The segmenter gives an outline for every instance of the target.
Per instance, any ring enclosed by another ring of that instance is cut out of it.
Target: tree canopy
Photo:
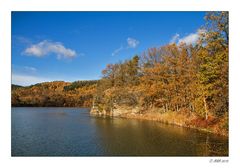
[[[114,64],[108,64],[102,72],[103,76],[98,85],[95,97],[95,101],[100,106],[106,109],[112,109],[114,104],[122,104],[133,107],[136,106],[144,107],[146,109],[153,107],[161,108],[164,112],[169,111],[184,112],[190,115],[195,115],[208,120],[209,116],[216,117],[220,117],[228,114],[228,25],[228,12],[208,12],[205,18],[206,23],[199,32],[199,38],[196,44],[192,44],[188,45],[184,43],[176,44],[169,44],[160,47],[150,48],[141,55],[135,55],[132,59],[122,62]]]

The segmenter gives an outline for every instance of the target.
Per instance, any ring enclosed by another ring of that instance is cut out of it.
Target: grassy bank
[[[225,136],[228,136],[228,117],[226,116],[222,117],[224,118],[218,119],[213,117],[209,117],[209,119],[207,120],[201,118],[190,114],[189,115],[183,114],[179,112],[172,112],[160,113],[153,109],[152,110],[148,110],[148,111],[149,112],[140,114],[132,113],[125,113],[121,115],[121,117],[126,118],[127,118],[156,121],[161,122],[165,124],[170,124],[185,127],[192,128],[212,133]]]

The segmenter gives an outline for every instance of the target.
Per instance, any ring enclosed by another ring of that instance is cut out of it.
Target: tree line
[[[77,81],[72,83],[60,81],[42,83],[26,87],[12,85],[12,106],[50,106],[73,107],[91,107],[93,103],[98,106],[99,110],[103,110],[110,111],[115,105],[133,107],[140,107],[142,112],[146,112],[151,108],[158,108],[160,113],[165,113],[170,111],[190,115],[194,115],[208,121],[209,117],[220,118],[228,117],[228,86],[228,53],[229,47],[228,16],[228,12],[208,12],[205,17],[206,24],[201,27],[199,31],[199,39],[195,44],[177,43],[168,44],[163,46],[151,48],[139,55],[136,55],[128,60],[113,64],[108,64],[102,72],[102,77],[100,80],[84,81]]]
[[[89,81],[78,81],[70,83],[71,82],[58,81],[41,83],[33,85],[26,87],[16,85],[12,85],[12,106],[18,106],[49,107],[91,107],[93,98],[95,91],[97,80],[91,80]]]
[[[150,48],[142,54],[134,56],[132,59],[113,64],[108,64],[102,72],[102,79],[98,82],[94,99],[95,104],[97,104],[100,110],[103,109],[109,111],[116,105],[123,105],[131,107],[141,107],[146,113],[149,108],[158,107],[162,113],[170,111],[181,112],[190,115],[196,115],[206,120],[210,117],[221,117],[228,116],[228,86],[228,52],[229,48],[228,43],[229,38],[228,27],[228,12],[208,12],[205,17],[206,24],[201,27],[199,31],[199,39],[195,44],[177,43],[168,44],[160,47]]]

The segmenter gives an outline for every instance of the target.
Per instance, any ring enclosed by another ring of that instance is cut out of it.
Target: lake
[[[158,122],[131,119],[113,118],[107,118],[93,117],[88,114],[90,109],[84,108],[31,108],[20,107],[12,109],[12,156],[228,156],[228,138],[187,128],[163,124]]]

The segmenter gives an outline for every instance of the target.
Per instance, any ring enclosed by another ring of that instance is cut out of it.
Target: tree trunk
[[[208,118],[208,112],[209,114],[208,109],[206,99],[206,97],[203,98],[204,103],[205,115],[205,120],[209,119]]]
[[[190,104],[189,102],[188,106],[190,114],[191,114],[192,110],[191,102]]]

